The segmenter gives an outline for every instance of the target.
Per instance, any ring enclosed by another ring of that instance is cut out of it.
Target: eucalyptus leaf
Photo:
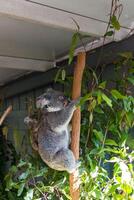
[[[128,77],[127,79],[130,83],[134,85],[134,76],[132,77]]]
[[[124,52],[121,52],[117,54],[124,58],[128,59],[132,59],[133,57],[133,53],[128,51]]]
[[[112,107],[112,103],[111,99],[107,98],[109,97],[107,96],[103,93],[101,95],[103,100],[106,102],[109,107]]]
[[[118,145],[114,140],[110,139],[106,139],[105,141],[105,145],[115,146],[119,146]]]
[[[57,80],[58,80],[62,69],[58,69],[58,70],[54,79],[55,82],[57,82]]]
[[[100,83],[98,87],[102,89],[105,89],[106,85],[106,81],[102,81],[104,82]]]
[[[18,191],[17,196],[20,196],[21,195],[23,191],[25,186],[25,182],[22,182],[19,186],[19,187]]]
[[[64,81],[66,77],[66,73],[65,69],[62,69],[62,80]]]
[[[79,38],[79,32],[75,32],[72,38],[71,45],[69,53],[69,59],[68,64],[70,65],[72,61],[74,56],[74,52],[78,42]]]
[[[127,98],[125,96],[120,93],[120,92],[115,89],[114,89],[110,91],[112,92],[111,93],[114,98],[118,99],[122,99]]]
[[[114,31],[111,30],[111,31],[106,32],[104,36],[113,36],[114,32]]]
[[[24,200],[32,200],[33,199],[33,195],[34,189],[29,189],[27,192],[25,198],[24,196]]]
[[[111,18],[111,23],[114,29],[119,31],[120,29],[120,24],[116,16],[114,14]]]

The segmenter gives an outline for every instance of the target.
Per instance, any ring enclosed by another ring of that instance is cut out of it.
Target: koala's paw
[[[74,106],[76,109],[78,107],[81,99],[81,97],[77,98],[76,100],[72,100],[72,102],[71,102]]]
[[[76,163],[76,168],[79,168],[81,165],[81,161],[77,160]]]
[[[74,173],[81,165],[81,163],[78,159],[75,163],[75,167],[71,169],[68,171],[70,173]]]
[[[31,118],[27,116],[27,117],[24,118],[24,123],[27,124],[31,123],[32,121],[32,119]]]

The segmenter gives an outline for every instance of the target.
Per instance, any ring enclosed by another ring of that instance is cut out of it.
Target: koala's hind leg
[[[75,158],[72,151],[68,149],[61,149],[61,150],[57,152],[53,158],[52,162],[51,165],[52,163],[52,168],[57,169],[55,170],[65,171],[69,171],[67,172],[71,173],[76,169],[76,165]]]
[[[36,119],[33,119],[29,117],[27,117],[24,119],[24,123],[28,126],[30,133],[30,137],[32,148],[36,151],[38,151],[38,123]]]

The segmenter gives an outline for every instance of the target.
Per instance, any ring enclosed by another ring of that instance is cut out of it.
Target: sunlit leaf
[[[29,174],[29,171],[28,170],[24,172],[18,177],[20,179],[18,180],[23,180],[27,178]]]
[[[24,196],[24,200],[32,200],[33,199],[33,195],[34,189],[29,189],[27,192],[25,198]]]
[[[94,99],[89,103],[88,107],[88,111],[91,111],[89,112],[93,111],[96,105],[96,100]]]
[[[64,81],[66,77],[66,73],[65,69],[62,69],[62,74],[61,72],[62,77],[63,82]]]
[[[111,99],[109,99],[103,92],[101,95],[103,100],[107,103],[108,106],[112,107],[112,103]]]
[[[102,89],[105,89],[106,85],[106,81],[102,81],[104,82],[100,83],[98,87]]]
[[[98,131],[94,129],[93,132],[95,134],[96,138],[100,140],[102,142],[104,138],[103,133],[100,131]]]
[[[121,94],[118,90],[114,89],[110,91],[112,92],[111,93],[114,98],[119,99],[124,99],[125,97],[125,96]]]
[[[105,141],[105,145],[111,145],[118,146],[118,145],[114,140],[110,139],[106,139]]]
[[[19,187],[18,191],[17,196],[20,196],[22,193],[24,189],[25,185],[24,181],[23,183],[20,184]]]
[[[100,90],[97,92],[97,98],[98,104],[101,104],[102,100],[102,94]]]
[[[111,23],[114,29],[116,30],[120,30],[120,24],[116,16],[114,14],[111,18]]]

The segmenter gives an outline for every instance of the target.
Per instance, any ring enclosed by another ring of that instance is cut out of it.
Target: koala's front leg
[[[38,123],[36,119],[33,119],[28,116],[24,119],[24,123],[28,126],[28,129],[30,129],[30,136],[32,148],[36,151],[38,151]]]
[[[54,128],[58,128],[57,127],[62,129],[62,127],[67,126],[69,123],[72,117],[74,112],[76,109],[76,105],[78,104],[79,100],[78,98],[78,100],[74,100],[69,103],[68,106],[67,106],[63,109],[59,111],[51,113],[49,113],[48,117],[48,121],[51,126],[51,129],[52,127],[54,131]]]

